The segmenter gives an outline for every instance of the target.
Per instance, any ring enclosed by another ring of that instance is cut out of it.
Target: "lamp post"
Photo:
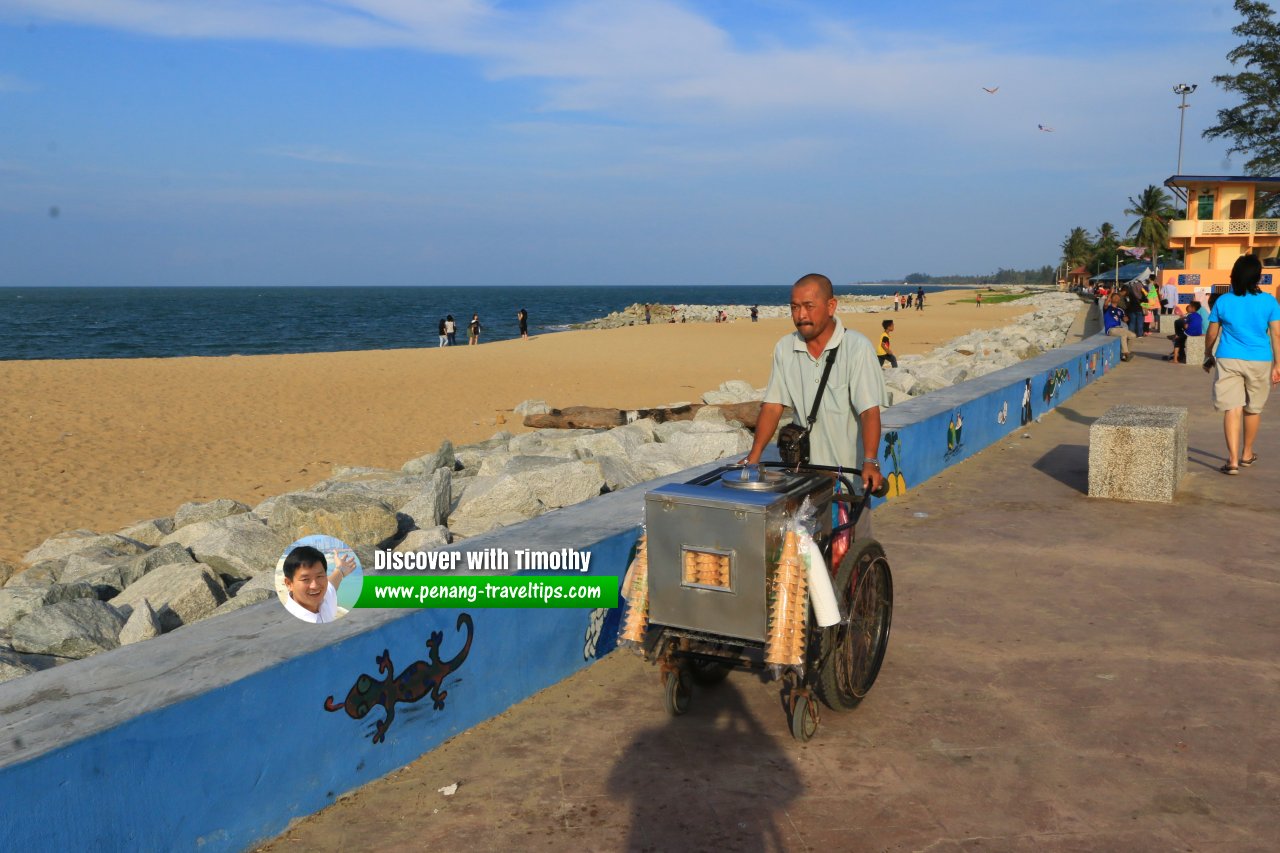
[[[1180,123],[1177,168],[1176,174],[1181,175],[1181,165],[1183,142],[1183,132],[1185,124],[1185,110],[1189,107],[1186,101],[1188,95],[1194,92],[1197,88],[1197,84],[1193,84],[1179,83],[1173,87],[1173,93],[1181,96],[1181,102],[1179,107],[1180,113]]]

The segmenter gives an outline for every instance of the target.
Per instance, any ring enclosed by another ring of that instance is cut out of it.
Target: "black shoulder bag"
[[[795,468],[807,464],[810,458],[810,434],[817,417],[820,403],[839,348],[838,346],[829,353],[816,396],[807,418],[807,424],[803,427],[796,423],[786,425],[779,431],[777,445],[781,459],[787,466]]]

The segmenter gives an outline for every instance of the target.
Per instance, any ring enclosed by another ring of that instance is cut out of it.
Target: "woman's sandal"
[[[1237,466],[1225,464],[1217,470],[1226,475],[1238,475],[1239,471]]]
[[[1253,456],[1248,459],[1241,459],[1238,465],[1246,467],[1253,465],[1259,458],[1256,452]]]

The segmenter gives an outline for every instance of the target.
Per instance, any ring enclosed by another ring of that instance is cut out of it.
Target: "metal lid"
[[[769,470],[753,465],[730,468],[723,473],[720,478],[723,485],[733,488],[757,491],[782,491],[788,488],[799,479],[798,475],[776,470]]]

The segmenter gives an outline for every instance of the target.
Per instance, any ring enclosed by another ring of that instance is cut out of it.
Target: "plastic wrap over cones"
[[[628,570],[624,584],[624,594],[627,601],[627,610],[619,640],[642,645],[648,622],[648,595],[647,534],[642,534],[638,544],[636,556]]]
[[[799,538],[794,530],[787,530],[783,550],[773,577],[773,597],[770,609],[765,661],[770,664],[795,666],[803,663],[808,603],[806,567],[799,553]]]

